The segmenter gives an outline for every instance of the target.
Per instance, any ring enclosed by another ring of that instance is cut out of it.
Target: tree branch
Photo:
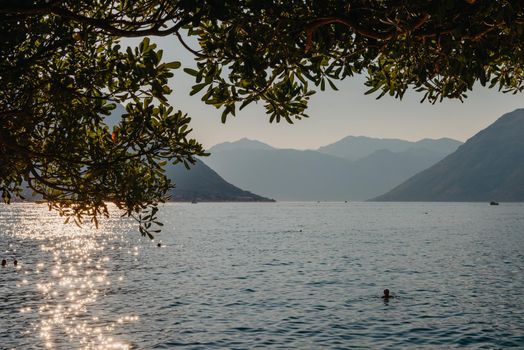
[[[75,13],[62,7],[55,6],[61,3],[61,0],[56,0],[44,5],[34,5],[30,7],[0,7],[0,14],[31,15],[41,15],[52,14],[68,20],[93,26],[104,31],[109,34],[116,36],[129,37],[140,37],[149,35],[160,36],[166,36],[177,32],[182,27],[190,22],[189,18],[181,20],[168,29],[160,30],[161,26],[169,20],[176,20],[172,15],[163,19],[159,18],[154,21],[150,21],[134,22],[122,20],[115,20],[92,18]],[[144,26],[153,24],[150,28],[144,29],[124,29],[115,27],[110,23],[117,23],[131,27],[135,27],[139,28]]]
[[[193,49],[184,41],[181,34],[177,31],[176,30],[175,34],[180,42],[187,50],[195,55],[195,56],[200,57],[204,57],[204,55]]]
[[[365,37],[381,41],[388,40],[395,36],[395,31],[381,32],[371,30],[352,21],[350,19],[336,16],[331,17],[326,17],[317,19],[311,22],[306,28],[307,41],[306,42],[306,52],[312,47],[312,38],[314,33],[318,28],[326,25],[338,23],[338,24],[342,24],[351,29],[355,32]]]
[[[163,30],[159,29],[163,22],[159,20],[155,25],[148,29],[142,29],[132,30],[116,28],[108,23],[108,21],[101,19],[92,18],[76,14],[68,10],[57,7],[52,7],[50,13],[61,17],[62,18],[93,26],[102,30],[112,35],[126,37],[139,37],[151,35],[158,36],[166,36],[175,33],[183,26],[190,22],[188,19],[180,21],[170,28]],[[136,26],[141,26],[137,22]]]

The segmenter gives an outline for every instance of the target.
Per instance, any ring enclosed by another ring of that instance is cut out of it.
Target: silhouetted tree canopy
[[[196,66],[183,69],[196,79],[190,94],[199,94],[204,102],[219,108],[223,120],[253,102],[262,101],[271,122],[306,117],[307,102],[316,89],[335,88],[336,81],[364,73],[369,91],[379,97],[387,94],[401,99],[409,88],[421,92],[422,99],[432,103],[447,98],[463,99],[477,82],[507,92],[521,92],[523,88],[524,3],[520,1],[469,0],[441,1],[378,0],[372,1],[288,0],[0,0],[0,187],[5,203],[19,195],[26,184],[64,215],[74,217],[79,223],[85,215],[95,221],[101,215],[107,215],[106,203],[111,202],[140,221],[142,234],[149,234],[157,204],[172,186],[162,169],[166,162],[194,163],[194,156],[204,154],[201,145],[190,137],[189,117],[166,100],[171,90],[167,83],[181,63],[162,60],[162,53],[147,37],[169,36],[195,55]],[[106,118],[118,103],[126,105],[126,112],[117,126],[108,126]],[[118,40],[126,37],[140,37],[144,40],[136,48],[122,48]]]

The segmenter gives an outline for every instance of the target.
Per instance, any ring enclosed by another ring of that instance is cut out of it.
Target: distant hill
[[[407,147],[402,151],[380,149],[370,153],[360,159],[352,161],[345,158],[311,150],[305,151],[290,149],[278,149],[249,140],[241,140],[236,142],[218,145],[210,149],[211,156],[205,159],[206,163],[223,176],[226,180],[265,196],[282,200],[365,200],[376,196],[392,188],[418,172],[432,165],[448,154],[443,152],[447,144],[460,143],[456,141],[451,142],[428,139],[428,143],[435,142],[430,147],[439,151],[434,151],[421,147],[416,147],[417,143],[399,140],[398,144],[404,143],[402,148]]]
[[[430,139],[426,138],[415,142],[413,146],[415,148],[422,148],[434,152],[446,155],[448,155],[458,149],[463,143],[459,141],[450,138]]]
[[[388,150],[392,152],[402,152],[412,148],[423,148],[441,154],[446,155],[456,150],[462,143],[459,141],[447,138],[442,138],[437,140],[429,139],[425,139],[415,142],[397,139],[389,139],[373,138],[362,136],[348,136],[336,142],[319,148],[319,152],[341,157],[350,160],[357,160],[365,157],[379,150]]]
[[[359,199],[368,199],[393,188],[410,177],[440,161],[447,154],[444,154],[422,148],[411,148],[402,152],[394,152],[387,150],[379,150],[364,158],[356,161],[352,163],[353,171],[351,175],[355,187],[354,191],[358,196]]]
[[[388,150],[392,152],[398,152],[403,151],[410,147],[412,143],[408,141],[395,139],[381,139],[362,136],[347,136],[340,140],[331,144],[318,148],[319,152],[336,156],[350,160],[356,160],[367,156],[378,150]]]
[[[217,152],[223,151],[227,151],[239,149],[262,150],[269,150],[274,149],[272,146],[256,140],[252,140],[245,138],[240,139],[240,140],[232,142],[226,142],[216,145],[207,151],[212,153]]]
[[[314,151],[302,151],[290,149],[256,150],[248,149],[236,149],[228,151],[214,152],[206,159],[206,163],[218,172],[222,173],[226,180],[265,196],[281,200],[302,200],[335,199],[340,200],[347,196],[346,186],[348,174],[351,168],[349,161]]]
[[[510,113],[505,114],[494,123],[471,138],[456,151],[433,166],[412,177],[389,192],[376,198],[376,201],[524,201],[524,109],[518,109]]]
[[[176,183],[175,189],[170,192],[171,200],[174,201],[241,201],[245,202],[256,201],[272,201],[271,199],[265,198],[247,191],[245,191],[227,182],[223,179],[213,170],[206,165],[203,161],[199,160],[195,165],[191,166],[190,170],[186,169],[183,164],[171,165],[166,170],[167,176]]]

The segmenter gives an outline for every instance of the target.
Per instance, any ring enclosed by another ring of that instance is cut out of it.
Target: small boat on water
[[[495,201],[491,201],[490,204],[491,205],[496,205],[494,206],[499,205],[499,203]]]
[[[193,204],[197,204],[198,203],[197,200],[192,200],[191,203]]]

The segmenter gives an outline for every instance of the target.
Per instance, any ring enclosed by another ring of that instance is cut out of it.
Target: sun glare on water
[[[130,349],[131,345],[114,337],[115,329],[139,321],[138,316],[117,314],[98,308],[97,303],[100,299],[113,292],[113,284],[121,283],[124,278],[120,276],[111,276],[109,266],[111,258],[106,254],[115,250],[115,246],[125,242],[123,235],[113,233],[111,225],[116,225],[116,220],[102,222],[98,230],[88,225],[81,228],[71,224],[64,225],[62,219],[53,213],[49,213],[44,206],[18,204],[10,210],[12,216],[7,218],[8,236],[12,240],[3,253],[8,256],[15,256],[20,261],[14,271],[17,275],[13,282],[16,288],[14,292],[19,295],[32,295],[32,297],[24,297],[18,312],[24,315],[24,319],[29,321],[23,336],[37,336],[46,349],[60,348],[67,343],[82,349]],[[38,249],[37,257],[38,261],[25,260],[22,253],[30,249]],[[140,253],[139,248],[131,246],[126,247],[135,260]],[[23,211],[23,215],[16,216],[16,211]],[[3,272],[8,273],[9,265]],[[122,221],[117,223],[122,227]],[[129,229],[131,224],[127,223]]]

